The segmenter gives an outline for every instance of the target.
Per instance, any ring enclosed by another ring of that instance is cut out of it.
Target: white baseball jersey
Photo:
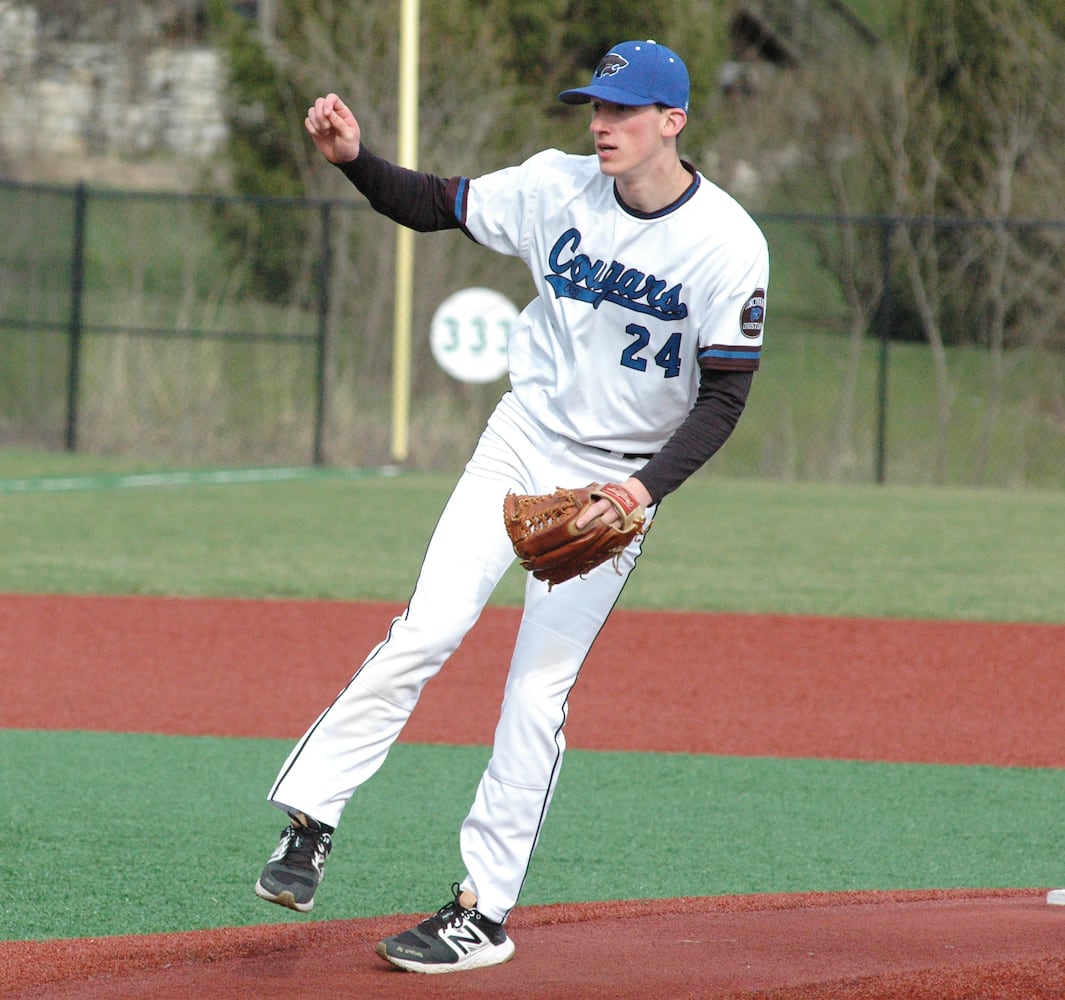
[[[539,295],[524,311],[509,336],[509,365],[513,392],[503,394],[436,526],[410,602],[338,697],[314,722],[283,766],[269,797],[276,805],[335,827],[352,793],[377,771],[428,683],[459,645],[515,557],[500,514],[507,491],[545,493],[560,485],[620,481],[650,468],[670,450],[658,451],[690,414],[704,367],[744,373],[759,367],[768,270],[768,249],[756,225],[736,201],[693,171],[694,182],[673,205],[649,215],[623,207],[594,156],[571,156],[550,149],[515,167],[474,179],[435,177],[402,170],[368,153],[341,167],[377,209],[399,222],[426,231],[461,227],[488,248],[526,261]],[[616,561],[552,588],[530,575],[490,758],[459,836],[466,873],[460,886],[476,895],[478,910],[490,920],[503,922],[519,897],[564,758],[569,691],[639,556],[642,539],[636,538]],[[713,431],[728,435],[750,382],[744,374],[734,396],[709,411]],[[674,484],[688,467],[681,461],[666,478]]]
[[[677,202],[654,214],[637,213],[616,197],[613,179],[602,173],[596,157],[545,150],[520,165],[461,182],[455,213],[471,237],[493,250],[521,258],[531,270],[538,294],[511,329],[508,352],[511,385],[518,400],[550,430],[584,444],[619,452],[650,453],[659,449],[692,409],[702,367],[752,371],[759,366],[768,275],[768,251],[764,237],[750,216],[732,197],[693,170],[694,182]]]

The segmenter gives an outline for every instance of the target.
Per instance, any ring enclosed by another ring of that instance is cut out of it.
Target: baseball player
[[[535,494],[593,482],[617,486],[645,507],[648,524],[660,502],[722,447],[742,413],[761,352],[768,271],[767,242],[745,210],[677,154],[689,104],[689,74],[679,56],[652,41],[627,41],[609,50],[588,85],[559,95],[566,104],[590,104],[593,155],[570,155],[550,148],[516,166],[483,176],[442,178],[399,168],[367,149],[354,114],[336,94],[317,98],[304,123],[318,150],[347,176],[379,213],[418,231],[457,229],[480,245],[526,262],[537,292],[512,328],[508,347],[510,389],[501,398],[438,521],[408,605],[344,688],[292,750],[267,798],[291,817],[255,888],[260,898],[309,912],[340,817],[353,793],[378,770],[427,684],[470,630],[514,556],[501,516],[507,492]],[[641,553],[638,535],[616,561],[553,587],[529,574],[490,759],[458,836],[464,868],[446,905],[413,928],[377,944],[378,955],[401,968],[429,974],[505,963],[515,952],[505,924],[517,901],[559,776],[569,695],[585,659]],[[577,524],[620,519],[610,502],[602,499],[585,508]]]

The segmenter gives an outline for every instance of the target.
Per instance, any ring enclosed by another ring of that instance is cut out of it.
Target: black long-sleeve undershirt
[[[633,475],[645,485],[656,503],[675,490],[710,459],[724,444],[734,429],[744,409],[753,379],[753,372],[710,369],[702,369],[697,399],[687,418],[680,424],[662,448],[644,467]]]
[[[418,232],[428,232],[462,228],[453,208],[459,178],[447,179],[401,167],[378,156],[362,145],[357,159],[336,165],[367,199],[373,208],[390,219]]]
[[[753,372],[711,369],[702,369],[696,402],[687,417],[677,428],[663,447],[635,475],[645,486],[656,503],[675,490],[714,455],[730,436],[744,410],[753,378]],[[464,229],[453,208],[460,178],[446,179],[395,165],[362,147],[356,160],[337,165],[375,210],[396,222],[419,232]]]

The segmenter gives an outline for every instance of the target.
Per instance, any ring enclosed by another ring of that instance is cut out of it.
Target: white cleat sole
[[[270,892],[262,886],[261,882],[257,882],[255,886],[255,894],[262,899],[301,913],[306,913],[312,911],[314,904],[313,898],[309,903],[298,903],[295,899],[293,892],[285,891],[276,894]]]

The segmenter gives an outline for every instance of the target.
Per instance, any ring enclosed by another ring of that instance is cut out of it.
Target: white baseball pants
[[[551,493],[556,487],[625,480],[643,461],[576,444],[541,428],[508,393],[501,399],[440,518],[429,545],[409,605],[331,705],[321,715],[289,755],[268,798],[281,809],[300,812],[335,827],[353,792],[378,770],[411,713],[425,684],[438,672],[473,625],[514,556],[501,516],[506,492]],[[490,919],[502,922],[516,903],[557,781],[565,746],[563,731],[569,694],[589,650],[616,601],[639,553],[639,538],[623,553],[619,576],[609,562],[587,575],[552,588],[528,575],[524,612],[513,651],[490,759],[460,833],[460,849],[467,872],[461,886],[477,895],[479,910]]]

